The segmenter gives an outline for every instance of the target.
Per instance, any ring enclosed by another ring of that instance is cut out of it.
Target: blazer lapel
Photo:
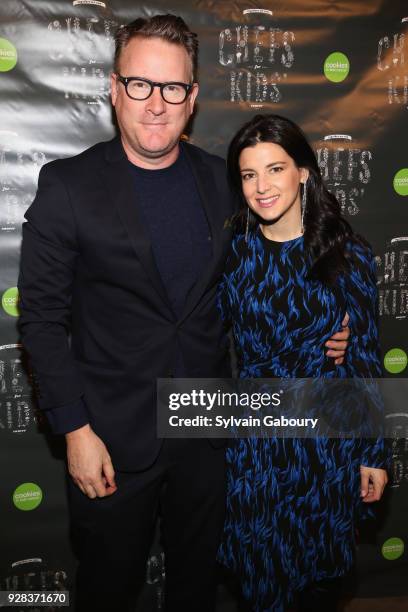
[[[222,230],[224,220],[222,216],[222,207],[218,207],[214,198],[217,191],[211,168],[204,162],[195,148],[181,143],[190,167],[192,171],[208,222],[212,240],[212,256],[211,263],[194,285],[187,297],[181,318],[179,324],[189,315],[200,299],[211,281],[222,251]]]
[[[137,195],[133,179],[128,167],[128,161],[123,149],[119,137],[115,139],[107,143],[106,154],[107,165],[106,170],[102,173],[103,179],[106,183],[110,197],[117,207],[121,220],[137,256],[143,267],[149,275],[153,286],[172,313],[170,303],[153,255],[150,237],[147,230],[144,226],[137,208]]]

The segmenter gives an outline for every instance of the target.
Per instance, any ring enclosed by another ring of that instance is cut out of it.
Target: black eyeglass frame
[[[165,83],[151,81],[151,80],[139,77],[125,77],[117,73],[116,72],[116,76],[119,82],[121,82],[125,87],[126,93],[130,99],[137,101],[143,101],[149,98],[152,94],[155,87],[159,87],[162,99],[167,103],[176,105],[184,103],[191,92],[194,84],[189,84],[181,82],[163,82]],[[128,84],[133,81],[141,81],[146,83],[150,85],[150,93],[144,98],[135,98],[130,95],[128,91]],[[178,102],[170,102],[164,97],[163,92],[164,88],[169,85],[174,85],[181,86],[185,91],[185,97],[182,101]]]

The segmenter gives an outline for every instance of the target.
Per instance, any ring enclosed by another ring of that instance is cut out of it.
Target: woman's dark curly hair
[[[349,266],[346,254],[346,244],[351,240],[367,246],[366,240],[355,234],[347,221],[342,217],[340,206],[336,198],[324,185],[315,155],[302,130],[291,120],[275,114],[257,115],[243,126],[234,137],[229,147],[227,163],[230,182],[240,201],[240,210],[236,218],[236,230],[244,231],[247,213],[247,204],[243,194],[239,160],[242,150],[262,142],[279,144],[293,160],[298,168],[306,168],[309,172],[306,188],[306,207],[304,217],[304,233],[305,249],[310,255],[312,261],[310,276],[328,284],[333,284],[339,273],[349,271]],[[252,213],[250,224],[252,228],[261,220]]]

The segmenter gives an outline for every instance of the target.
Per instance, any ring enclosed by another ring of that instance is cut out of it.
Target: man
[[[31,356],[40,406],[47,414],[54,432],[66,434],[72,522],[80,543],[77,610],[126,610],[144,579],[146,561],[157,514],[161,511],[163,540],[166,556],[166,611],[207,612],[214,609],[215,559],[224,510],[224,451],[205,440],[157,440],[155,429],[155,383],[160,376],[221,377],[229,375],[228,343],[216,308],[216,290],[231,238],[228,222],[235,210],[226,182],[224,161],[179,140],[192,113],[199,86],[196,81],[197,39],[180,17],[162,15],[137,20],[119,30],[116,40],[115,65],[110,85],[121,138],[99,144],[73,158],[51,162],[41,170],[37,197],[25,215],[20,283],[21,327],[23,342]]]

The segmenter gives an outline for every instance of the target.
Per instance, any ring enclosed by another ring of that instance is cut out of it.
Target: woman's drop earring
[[[248,240],[249,228],[250,210],[248,206],[247,211],[246,227],[245,236],[245,241],[247,244]]]
[[[304,234],[304,220],[307,201],[306,188],[307,190],[307,179],[303,184],[303,188],[301,204],[301,233]]]

